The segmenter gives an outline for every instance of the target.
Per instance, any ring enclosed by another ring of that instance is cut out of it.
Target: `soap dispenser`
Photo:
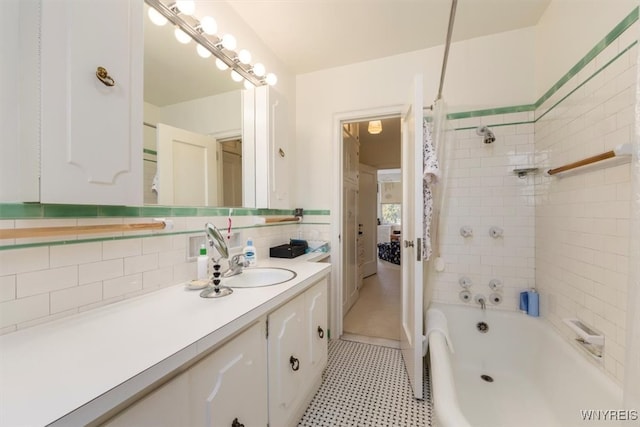
[[[257,262],[256,248],[253,245],[253,243],[252,238],[248,238],[246,245],[243,249],[243,254],[250,267],[255,266],[256,266]]]
[[[199,251],[199,255],[197,259],[197,280],[208,280],[208,260],[206,248],[204,244],[202,244]]]

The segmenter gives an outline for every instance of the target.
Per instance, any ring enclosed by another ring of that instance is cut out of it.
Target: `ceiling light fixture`
[[[163,25],[168,21],[176,26],[175,34],[180,42],[187,43],[192,39],[198,43],[197,50],[199,55],[205,58],[209,56],[206,51],[216,57],[216,67],[222,70],[231,68],[234,80],[240,77],[240,81],[245,80],[253,86],[273,85],[277,83],[277,76],[272,73],[267,74],[264,65],[260,63],[250,65],[251,55],[245,48],[236,53],[237,43],[236,38],[229,34],[222,36],[216,34],[218,30],[216,21],[212,17],[206,16],[199,20],[193,16],[196,8],[194,1],[190,0],[179,1],[168,5],[161,0],[144,0],[150,7],[148,15],[154,24]]]
[[[371,134],[376,135],[381,133],[382,131],[382,124],[380,120],[372,120],[374,121],[369,121],[368,126],[368,132]]]

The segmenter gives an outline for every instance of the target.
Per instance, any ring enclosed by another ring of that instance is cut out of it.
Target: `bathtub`
[[[619,418],[631,418],[619,423],[603,418],[612,416],[604,411],[622,409],[622,390],[602,372],[585,359],[581,349],[575,348],[560,337],[546,321],[519,313],[490,310],[482,311],[479,307],[435,304],[430,306],[440,309],[446,316],[454,354],[450,352],[444,337],[439,331],[429,334],[429,360],[437,427],[551,427],[637,425],[637,412],[623,412],[615,415]],[[489,327],[486,333],[478,332],[477,322],[485,322]],[[583,422],[583,416],[590,416],[592,420]],[[580,412],[591,410],[603,412]],[[491,377],[482,380],[483,375]]]

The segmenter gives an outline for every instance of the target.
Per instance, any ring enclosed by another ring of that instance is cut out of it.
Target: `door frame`
[[[390,106],[336,113],[332,117],[333,140],[332,144],[333,154],[332,164],[334,169],[332,186],[334,190],[333,202],[330,216],[331,220],[331,241],[333,264],[331,280],[329,320],[332,337],[339,338],[343,333],[343,318],[342,307],[343,297],[342,293],[343,287],[342,279],[343,275],[342,257],[344,252],[341,239],[342,227],[344,214],[342,205],[343,195],[342,187],[344,178],[343,173],[342,136],[343,123],[401,117],[405,109],[405,105],[392,105]]]

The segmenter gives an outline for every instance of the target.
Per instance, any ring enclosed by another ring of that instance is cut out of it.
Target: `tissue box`
[[[277,246],[270,248],[270,257],[283,258],[294,258],[304,254],[306,250],[307,246],[305,245],[300,245],[284,244]]]

